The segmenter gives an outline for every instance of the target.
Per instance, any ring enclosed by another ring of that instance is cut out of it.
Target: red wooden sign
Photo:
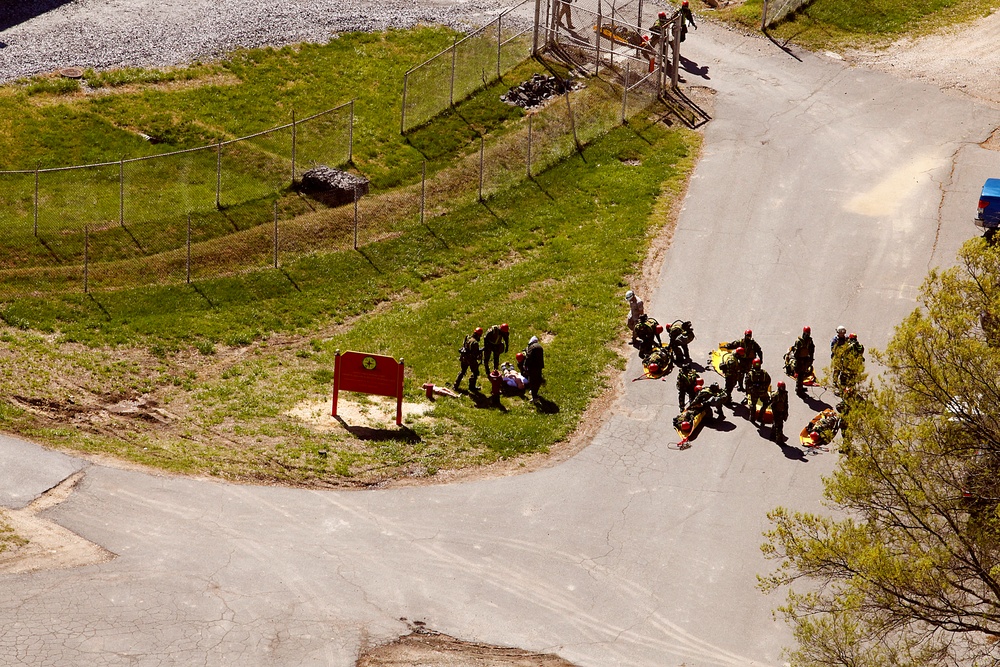
[[[335,364],[332,415],[336,418],[338,395],[340,391],[348,391],[386,396],[395,396],[397,401],[396,425],[402,424],[402,408],[404,373],[404,366],[402,358],[398,363],[393,357],[350,351],[341,354],[338,349],[335,358]]]

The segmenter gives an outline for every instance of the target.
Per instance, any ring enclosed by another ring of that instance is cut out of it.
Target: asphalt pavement
[[[737,667],[780,664],[791,633],[770,611],[784,600],[757,592],[756,575],[770,570],[759,549],[770,508],[820,509],[821,478],[835,468],[836,451],[807,455],[794,445],[795,432],[820,408],[837,402],[827,390],[813,388],[806,402],[793,396],[787,446],[777,446],[740,416],[702,432],[685,452],[671,449],[676,401],[673,380],[629,382],[641,369],[633,358],[622,378],[623,394],[592,443],[568,462],[521,476],[443,486],[347,492],[248,487],[90,466],[72,496],[45,516],[118,555],[111,562],[81,568],[2,577],[0,663],[35,666],[174,665],[353,665],[360,648],[405,634],[411,620],[462,639],[557,653],[582,667]],[[690,347],[695,360],[751,327],[764,348],[764,366],[777,381],[783,353],[805,324],[812,325],[821,366],[828,337],[841,322],[870,347],[885,345],[895,324],[916,306],[917,289],[929,267],[952,262],[959,243],[976,233],[971,222],[979,190],[997,155],[978,146],[1000,122],[1000,113],[921,84],[847,66],[832,57],[783,50],[764,38],[742,36],[705,23],[685,41],[685,55],[700,75],[686,74],[687,83],[715,88],[713,119],[655,293],[644,295],[648,311],[662,322],[690,318],[699,337]],[[21,443],[3,461],[0,501],[13,507],[77,466]]]

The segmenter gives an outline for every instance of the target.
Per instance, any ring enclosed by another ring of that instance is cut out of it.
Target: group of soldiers
[[[784,441],[783,426],[788,417],[789,401],[785,381],[777,381],[775,390],[771,392],[771,376],[763,367],[763,351],[750,329],[746,330],[741,338],[719,344],[719,348],[725,351],[717,367],[724,380],[724,388],[715,383],[706,387],[698,371],[691,362],[688,345],[695,337],[690,322],[676,322],[670,326],[668,347],[664,348],[660,335],[664,329],[644,313],[644,303],[630,290],[624,295],[630,307],[628,324],[633,336],[633,342],[648,371],[654,374],[674,362],[679,368],[676,384],[680,414],[674,420],[675,425],[686,433],[699,411],[715,409],[718,418],[724,418],[722,405],[733,405],[733,390],[744,392],[750,422],[756,425],[770,407],[772,418],[772,437],[775,442]],[[841,397],[850,394],[863,375],[864,363],[864,347],[853,333],[848,334],[845,327],[839,326],[830,344],[834,389]],[[815,345],[810,327],[806,326],[785,355],[785,372],[796,380],[796,394],[804,394],[804,384],[814,380]]]
[[[468,388],[473,392],[479,392],[478,382],[480,364],[487,375],[499,375],[500,355],[509,351],[509,324],[503,323],[491,326],[486,332],[480,327],[475,328],[473,332],[466,336],[459,350],[459,360],[461,369],[454,383],[454,390],[459,390],[461,382],[467,372],[470,373]],[[525,379],[525,387],[529,389],[532,401],[537,403],[539,389],[543,382],[544,351],[537,336],[532,336],[523,350],[516,353],[515,357],[518,369]],[[492,362],[492,372],[489,370]]]

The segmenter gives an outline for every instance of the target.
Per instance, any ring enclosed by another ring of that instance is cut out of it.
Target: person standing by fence
[[[557,0],[558,4],[557,23],[571,30],[575,30],[572,19],[572,12],[571,3],[575,0]],[[563,19],[565,19],[565,23],[563,23]]]

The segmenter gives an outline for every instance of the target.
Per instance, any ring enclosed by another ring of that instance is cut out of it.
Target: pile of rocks
[[[369,179],[323,165],[318,165],[302,174],[298,187],[299,191],[305,193],[329,206],[338,206],[354,202],[355,197],[359,198],[369,193]]]
[[[528,109],[536,107],[548,99],[575,89],[571,79],[565,79],[555,76],[546,76],[536,73],[532,78],[518,86],[512,88],[500,98],[505,103],[522,107]]]

